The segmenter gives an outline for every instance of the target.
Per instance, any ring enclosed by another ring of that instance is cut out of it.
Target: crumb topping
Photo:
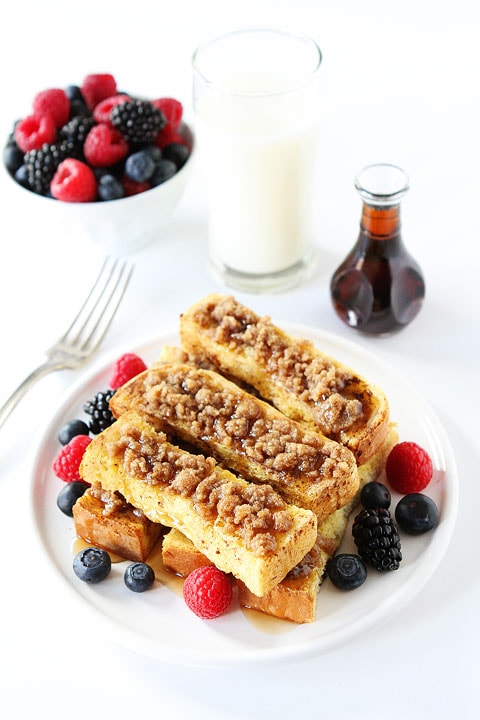
[[[212,373],[185,365],[168,365],[153,372],[145,379],[145,390],[142,400],[142,409],[148,414],[162,418],[170,425],[174,433],[180,424],[192,439],[197,438],[205,443],[222,445],[230,453],[238,454],[257,464],[282,476],[284,482],[295,482],[297,478],[313,481],[332,474],[336,465],[345,461],[346,451],[335,443],[291,420],[279,412],[272,415],[270,407]]]
[[[325,433],[332,435],[352,427],[364,414],[367,410],[359,397],[355,397],[355,388],[361,383],[359,379],[322,356],[316,354],[312,343],[307,340],[302,340],[292,344],[287,337],[274,326],[269,317],[261,318],[230,296],[225,296],[213,305],[199,308],[193,316],[201,328],[212,333],[215,342],[246,354],[267,371],[272,381],[314,408],[315,418]],[[362,385],[362,394],[365,389]]]
[[[277,545],[277,534],[289,531],[293,524],[287,505],[271,486],[248,484],[230,474],[222,474],[214,458],[186,453],[168,442],[164,433],[153,435],[131,425],[126,427],[120,439],[107,444],[107,451],[122,462],[126,474],[153,485],[168,485],[170,489],[182,496],[190,498],[196,511],[205,521],[221,525],[227,533],[240,535],[248,548],[260,557],[275,552]]]

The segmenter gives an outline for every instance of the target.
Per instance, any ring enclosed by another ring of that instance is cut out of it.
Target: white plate
[[[401,440],[415,440],[430,453],[434,464],[434,477],[425,492],[435,500],[441,512],[440,524],[433,532],[417,537],[402,536],[403,559],[399,570],[382,575],[371,570],[363,587],[349,593],[342,593],[325,580],[319,594],[316,621],[310,624],[297,625],[240,609],[236,597],[229,613],[215,620],[201,621],[187,608],[182,599],[180,583],[157,582],[150,591],[140,594],[129,592],[122,581],[126,563],[114,563],[111,575],[103,582],[93,586],[78,580],[72,572],[75,539],[73,520],[62,514],[56,506],[56,498],[63,484],[52,472],[52,463],[60,448],[57,438],[58,429],[71,418],[83,417],[82,402],[108,387],[111,363],[95,368],[79,380],[64,399],[42,436],[35,453],[32,470],[32,501],[34,521],[49,562],[66,589],[80,602],[82,613],[88,611],[96,632],[106,633],[109,638],[140,653],[174,663],[209,666],[261,662],[281,662],[320,655],[351,641],[359,634],[379,625],[406,606],[425,585],[441,561],[451,537],[456,517],[458,485],[455,461],[445,432],[429,405],[404,378],[359,346],[330,334],[307,327],[285,323],[286,330],[301,337],[308,337],[323,351],[329,353],[384,389],[390,400],[392,418],[397,422]],[[112,363],[121,352],[135,351],[148,363],[156,359],[163,344],[178,344],[177,334],[173,332],[134,348],[126,348],[111,357]],[[351,533],[347,532],[342,549],[354,551]],[[393,495],[392,509],[399,497]]]

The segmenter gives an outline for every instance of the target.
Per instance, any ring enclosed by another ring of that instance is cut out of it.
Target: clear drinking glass
[[[193,76],[194,106],[200,163],[206,181],[209,212],[209,253],[212,267],[227,285],[249,292],[278,291],[295,286],[307,277],[314,265],[314,248],[311,223],[315,147],[318,137],[321,98],[319,85],[321,52],[315,41],[308,37],[272,29],[246,29],[232,32],[201,45],[193,55]]]

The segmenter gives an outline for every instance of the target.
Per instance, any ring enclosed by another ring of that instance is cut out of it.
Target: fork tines
[[[76,344],[79,350],[91,353],[96,349],[107,331],[111,323],[129,282],[134,267],[124,259],[107,256],[96,280],[83,304],[66,333],[62,336],[61,341],[70,344]]]

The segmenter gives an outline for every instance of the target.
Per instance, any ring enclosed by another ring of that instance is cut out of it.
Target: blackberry
[[[98,434],[111,425],[115,419],[109,407],[109,401],[114,394],[116,390],[107,390],[96,394],[92,400],[87,401],[84,405],[84,412],[91,416],[89,423],[89,429],[92,434]]]
[[[71,143],[71,146],[73,151],[77,157],[83,157],[83,145],[90,129],[96,124],[93,117],[87,117],[77,116],[74,117],[60,129],[59,134],[61,138]]]
[[[39,149],[29,151],[25,155],[25,163],[27,170],[27,179],[29,189],[38,194],[46,195],[49,191],[51,181],[57,169],[61,162],[72,154],[72,145],[67,141],[56,144],[45,144]]]
[[[388,509],[384,508],[376,509],[364,509],[355,517],[352,529],[353,537],[359,554],[363,561],[380,572],[397,570],[402,559],[400,538],[395,524]]]
[[[120,104],[114,107],[111,114],[111,122],[114,127],[119,130],[130,145],[134,147],[139,147],[153,143],[158,133],[166,124],[166,118],[160,110],[153,106],[151,102],[137,99]]]

